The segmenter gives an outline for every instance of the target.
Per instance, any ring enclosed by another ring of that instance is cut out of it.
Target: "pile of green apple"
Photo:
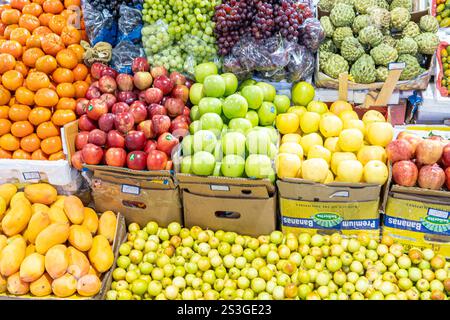
[[[121,245],[110,289],[105,297],[110,300],[148,300],[241,299],[250,300],[255,299],[348,300],[379,299],[394,300],[448,300],[450,289],[450,263],[431,249],[412,248],[406,254],[402,245],[395,243],[391,237],[385,236],[379,241],[370,238],[368,234],[362,233],[353,238],[343,238],[340,234],[324,235],[303,233],[298,235],[292,234],[283,235],[279,230],[255,239],[232,232],[205,230],[195,226],[190,229],[184,228],[178,223],[170,223],[167,228],[160,228],[156,222],[149,222],[143,229],[135,223],[129,224],[127,241]]]

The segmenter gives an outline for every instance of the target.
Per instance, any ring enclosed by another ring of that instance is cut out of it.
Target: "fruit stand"
[[[401,0],[310,1],[306,0],[111,0],[8,0],[0,5],[0,299],[135,300],[446,300],[450,299],[450,76],[449,2]]]

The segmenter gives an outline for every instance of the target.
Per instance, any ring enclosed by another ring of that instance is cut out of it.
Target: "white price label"
[[[136,195],[139,195],[140,193],[140,187],[129,185],[124,184],[124,185],[121,186],[121,192],[124,193]]]
[[[29,180],[40,180],[41,178],[40,173],[38,172],[23,172],[23,175],[24,179],[28,181]]]
[[[230,190],[229,186],[223,185],[210,185],[210,189],[213,191],[228,191]]]

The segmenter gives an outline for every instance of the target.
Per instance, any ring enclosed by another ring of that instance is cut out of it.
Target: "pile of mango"
[[[441,49],[440,56],[441,54],[442,72],[443,74],[441,82],[441,87],[443,87],[447,88],[450,93],[450,66],[449,68],[450,60],[450,44],[446,47]]]
[[[436,0],[436,17],[439,22],[441,28],[445,28],[450,27],[450,0]]]
[[[0,294],[29,295],[40,297],[53,295],[62,298],[74,296],[91,297],[97,294],[101,288],[101,274],[109,270],[113,264],[114,256],[111,245],[115,237],[117,218],[113,212],[107,211],[99,216],[93,209],[84,206],[79,197],[58,195],[56,189],[48,184],[41,183],[27,185],[22,193],[12,184],[0,184],[0,218],[1,222],[0,239]]]

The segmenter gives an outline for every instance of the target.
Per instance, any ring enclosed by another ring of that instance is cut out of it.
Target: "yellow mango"
[[[95,275],[98,277],[100,277],[101,273],[100,273],[91,266],[89,268],[88,274]]]
[[[101,287],[101,282],[99,278],[95,275],[93,275],[87,274],[79,279],[77,283],[77,292],[82,296],[87,297],[91,297],[98,293],[100,291]]]
[[[1,185],[0,186],[0,197],[1,197],[5,200],[7,207],[10,203],[11,199],[17,192],[17,187],[13,184],[3,184]]]
[[[31,204],[29,200],[25,197],[25,193],[23,192],[16,192],[12,197],[10,202],[10,206],[11,208],[17,205],[18,204],[26,203],[30,205],[31,207]]]
[[[40,278],[44,274],[45,270],[45,257],[38,253],[33,253],[26,257],[21,264],[19,273],[20,275],[20,279],[25,282],[32,282]]]
[[[86,207],[84,209],[84,219],[82,225],[86,227],[91,233],[93,236],[97,233],[99,222],[98,215],[92,208]]]
[[[65,223],[56,222],[51,224],[37,235],[35,243],[36,247],[36,251],[41,254],[45,254],[50,248],[58,244],[61,244],[67,241],[69,233],[69,225]]]
[[[46,205],[38,203],[35,203],[31,205],[32,211],[32,215],[33,215],[38,212],[41,212],[48,213],[48,212],[50,208]]]
[[[0,294],[5,293],[7,289],[7,281],[4,277],[0,275]]]
[[[27,294],[29,291],[29,283],[22,281],[20,278],[19,272],[16,272],[8,277],[7,280],[7,291],[12,294],[16,295],[20,295]]]
[[[108,239],[109,243],[112,243],[114,239],[117,221],[117,218],[115,214],[111,211],[105,211],[100,217],[99,221],[98,234],[104,236]]]
[[[83,222],[84,218],[84,206],[82,202],[78,197],[74,196],[69,196],[65,198],[64,203],[64,211],[69,219],[73,224],[80,224]]]
[[[31,294],[37,297],[41,297],[49,295],[52,293],[52,282],[53,280],[48,273],[44,273],[40,278],[31,283],[30,282],[29,289]]]
[[[56,245],[49,249],[45,255],[45,268],[49,275],[54,279],[61,277],[65,274],[69,265],[69,253],[66,246],[62,244],[58,244],[60,245]]]
[[[18,234],[26,228],[31,217],[31,206],[25,203],[20,204],[15,205],[17,206],[12,207],[10,211],[3,217],[2,224],[2,230],[6,235],[11,236]]]
[[[101,273],[106,271],[110,269],[113,263],[114,259],[114,255],[110,244],[106,237],[102,235],[98,235],[94,237],[91,249],[89,251],[89,259],[96,270]]]
[[[7,244],[7,237],[4,235],[0,235],[0,256],[2,251],[6,246]]]
[[[27,257],[32,254],[36,252],[35,246],[34,244],[30,244],[26,247],[25,256],[26,257]]]
[[[2,217],[3,216],[7,209],[7,205],[6,200],[2,197],[0,195],[0,217]]]
[[[39,203],[47,205],[50,205],[56,201],[57,191],[54,187],[49,184],[45,183],[38,183],[32,184],[26,186],[24,190],[26,198],[33,203]]]
[[[21,236],[17,236],[2,250],[0,262],[0,272],[3,276],[7,277],[19,271],[21,264],[25,257],[26,247],[26,242]]]
[[[67,270],[68,273],[73,275],[76,279],[78,279],[85,275],[89,273],[90,264],[88,259],[84,253],[80,251],[75,248],[70,246],[68,249],[69,264]]]
[[[31,243],[34,244],[37,236],[43,230],[52,223],[51,222],[51,221],[48,214],[44,212],[40,211],[33,215],[30,220],[28,224],[28,226],[24,234],[25,239]]]
[[[58,207],[51,207],[49,210],[48,215],[51,222],[52,223],[60,222],[63,223],[69,223],[69,220],[64,212],[64,211],[62,208]]]
[[[62,209],[64,209],[64,203],[66,196],[62,195],[58,195],[57,198],[57,200],[50,206],[53,207],[58,207]]]
[[[62,276],[52,281],[52,290],[54,294],[58,297],[67,297],[72,295],[76,292],[77,288],[77,281],[71,274],[67,273]]]
[[[92,236],[88,229],[85,227],[81,225],[72,225],[69,230],[69,236],[68,240],[71,245],[77,249],[81,251],[87,251],[91,248],[92,244]]]

